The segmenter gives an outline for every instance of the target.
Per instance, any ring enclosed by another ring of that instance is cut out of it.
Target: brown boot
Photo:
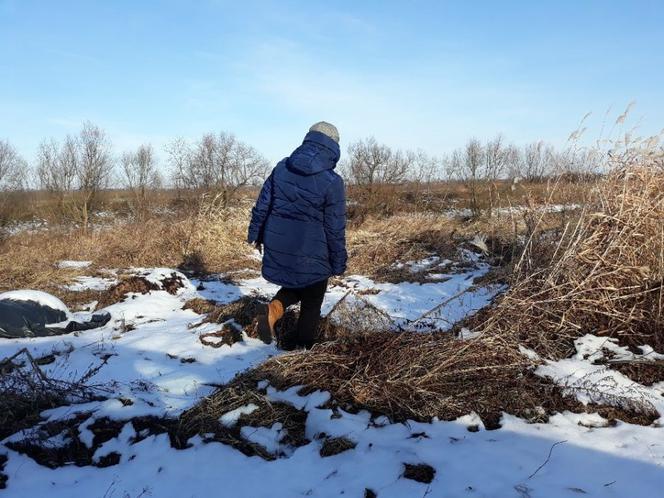
[[[270,344],[275,336],[275,325],[278,320],[281,319],[284,313],[284,308],[282,303],[278,300],[274,299],[268,304],[264,306],[262,313],[259,314],[258,319],[258,333],[261,340],[266,344]]]

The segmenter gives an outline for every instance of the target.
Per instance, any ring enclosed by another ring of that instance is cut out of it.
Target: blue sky
[[[539,138],[562,145],[585,113],[592,112],[589,132],[597,134],[607,109],[617,116],[633,99],[637,103],[631,121],[643,135],[660,132],[664,125],[664,1],[463,1],[274,1],[234,0],[98,1],[0,0],[0,138],[8,138],[30,160],[42,138],[59,137],[78,130],[83,120],[91,120],[106,129],[118,151],[151,141],[158,149],[175,136],[194,138],[207,131],[230,131],[258,148],[273,162],[289,153],[312,123],[325,118],[339,127],[343,144],[369,134],[396,147],[419,148],[438,155],[463,144],[468,137],[488,138],[500,132],[518,144]]]

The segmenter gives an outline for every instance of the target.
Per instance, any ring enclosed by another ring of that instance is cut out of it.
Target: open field
[[[98,329],[50,337],[0,340],[3,396],[0,473],[9,496],[71,496],[74,483],[80,496],[166,496],[203,494],[217,484],[240,496],[259,496],[267,482],[278,496],[575,496],[579,494],[653,497],[659,492],[664,461],[664,286],[664,210],[662,157],[656,154],[617,164],[609,175],[584,184],[503,185],[491,215],[470,216],[463,187],[453,184],[388,187],[386,197],[398,208],[361,209],[367,199],[351,189],[347,238],[350,261],[346,276],[333,280],[324,304],[319,343],[310,351],[287,352],[256,340],[253,321],[255,306],[277,290],[259,276],[259,257],[244,241],[254,191],[245,191],[233,207],[218,207],[207,197],[190,196],[186,208],[165,191],[150,219],[134,219],[122,210],[122,193],[109,191],[105,209],[86,230],[58,220],[13,230],[1,241],[0,292],[23,287],[49,291],[68,304],[73,317],[86,318],[94,309],[110,312],[111,322]],[[291,310],[280,324],[280,336],[290,334],[298,310]]]

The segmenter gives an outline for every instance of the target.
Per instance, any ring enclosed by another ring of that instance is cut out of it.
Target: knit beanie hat
[[[339,133],[336,127],[330,123],[323,121],[319,121],[321,122],[316,123],[310,127],[309,131],[316,131],[324,134],[332,139],[339,144],[340,137],[339,139]]]

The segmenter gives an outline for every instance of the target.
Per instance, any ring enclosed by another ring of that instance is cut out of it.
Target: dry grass
[[[203,208],[193,215],[184,219],[156,218],[143,223],[121,224],[90,231],[56,229],[37,233],[23,233],[6,239],[0,243],[0,291],[19,288],[33,288],[47,290],[62,296],[61,285],[67,282],[82,271],[57,268],[57,262],[63,260],[93,260],[93,268],[126,268],[132,266],[150,266],[179,267],[195,272],[219,272],[245,267],[256,267],[256,261],[248,257],[248,248],[245,242],[249,214],[247,206],[217,211]],[[91,269],[84,269],[88,275]]]
[[[664,188],[664,170],[661,156],[644,163],[628,164],[615,170],[594,191],[591,201],[577,221],[569,226],[552,254],[548,265],[517,279],[512,288],[491,312],[489,318],[476,329],[488,336],[511,337],[513,342],[525,344],[548,358],[562,358],[573,352],[573,340],[587,333],[616,338],[623,344],[633,346],[647,344],[664,353]],[[527,250],[515,273],[521,275],[520,265],[530,256]]]
[[[303,385],[329,391],[338,402],[388,415],[396,420],[414,419],[428,420],[435,416],[449,421],[475,410],[484,420],[487,426],[495,425],[503,409],[530,419],[541,417],[540,406],[561,401],[563,397],[556,398],[554,387],[544,380],[532,379],[528,371],[531,363],[513,347],[496,338],[491,341],[481,340],[459,341],[446,334],[430,334],[375,332],[315,346],[311,351],[293,353],[273,358],[259,368],[259,372],[278,386]]]
[[[299,410],[288,404],[269,400],[265,392],[256,388],[258,379],[250,372],[237,378],[210,396],[203,399],[201,403],[183,413],[180,417],[174,437],[182,447],[191,437],[197,434],[203,436],[206,441],[217,441],[233,446],[249,456],[256,455],[270,461],[282,455],[274,455],[261,446],[246,439],[241,433],[241,426],[264,427],[270,428],[276,423],[281,423],[286,432],[281,444],[297,447],[310,443],[305,434],[306,412]],[[237,423],[229,427],[220,423],[220,416],[235,409],[254,404],[256,408],[252,413],[240,415]]]

